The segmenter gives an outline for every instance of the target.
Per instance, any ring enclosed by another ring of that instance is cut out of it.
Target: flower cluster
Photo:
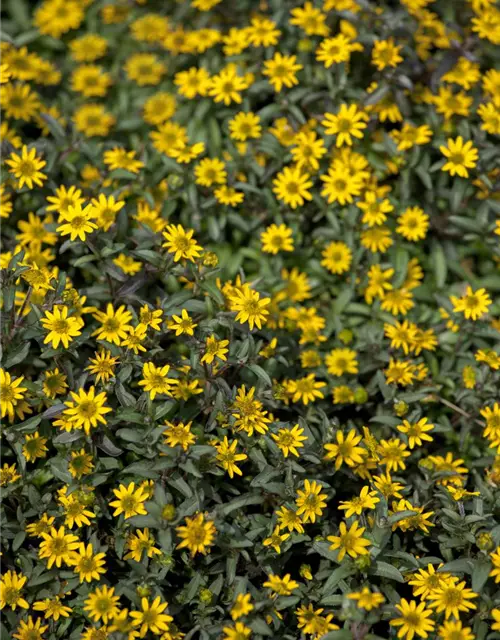
[[[0,404],[1,408],[2,634],[20,640],[190,640],[262,640],[269,637],[338,640],[370,638],[483,640],[500,628],[500,272],[500,71],[500,11],[494,0],[310,0],[290,3],[277,0],[42,0],[37,6],[18,0],[8,3],[1,41],[2,166],[1,333]]]

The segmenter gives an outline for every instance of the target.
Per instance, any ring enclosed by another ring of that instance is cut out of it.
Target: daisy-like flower
[[[285,541],[290,537],[290,533],[281,533],[279,526],[276,526],[271,536],[263,540],[263,546],[267,547],[268,546],[272,547],[277,554],[281,553],[281,544]]]
[[[465,293],[461,298],[449,297],[453,304],[453,311],[463,313],[466,319],[469,319],[475,321],[479,319],[488,312],[489,307],[492,303],[490,296],[484,288],[480,288],[474,292],[470,286],[468,286]]]
[[[44,316],[40,321],[44,329],[49,331],[44,340],[44,344],[50,343],[53,349],[57,349],[60,342],[66,350],[74,338],[81,335],[81,330],[84,324],[81,318],[70,316],[68,314],[69,310],[67,306],[63,305],[55,305],[52,311],[46,311]]]
[[[425,417],[414,423],[410,423],[408,420],[404,420],[403,423],[397,426],[398,431],[405,434],[407,436],[410,449],[412,449],[416,446],[422,446],[424,441],[431,442],[433,439],[427,432],[434,430],[434,424],[428,424],[428,419]]]
[[[217,451],[217,455],[216,458],[220,466],[228,472],[230,478],[234,478],[234,474],[242,476],[242,472],[239,468],[236,463],[240,462],[248,458],[247,454],[235,452],[239,441],[235,438],[230,444],[226,435],[224,439],[220,442],[214,445]]]
[[[176,527],[177,533],[182,540],[177,546],[177,548],[186,548],[190,551],[192,556],[198,553],[206,554],[210,551],[210,547],[213,546],[217,531],[213,522],[205,519],[205,516],[201,512],[192,517],[185,517],[186,524],[181,526]]]
[[[366,611],[370,611],[378,607],[385,602],[385,597],[379,592],[372,592],[369,587],[365,587],[359,592],[355,592],[351,593],[346,597],[357,602],[357,606],[366,610]]]
[[[69,205],[65,214],[61,216],[63,224],[57,227],[57,231],[62,236],[69,235],[71,241],[78,239],[85,241],[87,234],[91,234],[98,227],[96,223],[92,221],[94,214],[93,206],[90,204],[83,209],[80,203],[73,205]]]
[[[179,383],[177,379],[167,377],[170,370],[170,365],[165,365],[162,367],[157,367],[151,362],[143,364],[143,377],[138,384],[143,387],[145,391],[149,393],[151,400],[154,400],[157,394],[171,395],[172,386]]]
[[[386,40],[375,40],[372,55],[372,63],[380,72],[387,67],[395,67],[404,60],[400,54],[402,47],[401,45],[395,45],[393,37]]]
[[[174,315],[173,314],[172,319],[168,324],[168,328],[173,331],[175,331],[175,335],[178,336],[184,334],[191,336],[195,335],[194,334],[194,329],[198,326],[189,315],[186,310],[187,309],[182,309],[180,316]]]
[[[322,489],[322,485],[313,480],[312,482],[307,479],[304,482],[304,490],[297,490],[297,496],[296,500],[297,510],[297,515],[302,516],[302,521],[305,523],[310,522],[315,523],[317,516],[321,516],[326,505],[327,494],[321,493]]]
[[[322,253],[323,259],[320,264],[333,274],[340,274],[348,271],[352,260],[352,250],[343,242],[330,242],[325,248]]]
[[[295,209],[299,206],[303,206],[306,200],[312,200],[312,195],[308,189],[314,185],[308,173],[303,173],[300,168],[296,167],[284,167],[282,171],[278,173],[276,177],[273,181],[273,191],[276,195],[278,199],[282,201],[293,209]]]
[[[278,225],[272,224],[261,233],[262,251],[268,253],[275,255],[281,251],[290,252],[294,250],[293,238],[292,233],[292,229],[283,224]]]
[[[344,145],[353,146],[353,138],[362,139],[363,135],[363,131],[367,126],[368,116],[363,110],[359,110],[357,104],[342,104],[337,114],[327,113],[324,114],[324,119],[321,123],[327,135],[336,135],[336,146],[340,147]]]
[[[303,448],[304,444],[303,443],[309,438],[303,434],[305,429],[300,427],[297,423],[292,429],[284,428],[279,429],[278,434],[271,434],[271,436],[276,443],[276,444],[282,452],[285,458],[287,458],[289,454],[299,457],[298,449]]]
[[[159,636],[163,633],[168,631],[169,627],[169,623],[173,621],[173,617],[164,612],[168,605],[168,602],[162,602],[159,595],[151,603],[145,596],[141,600],[141,609],[129,612],[132,619],[132,625],[138,628],[139,637],[144,637],[149,630],[154,636]]]
[[[419,604],[414,600],[408,601],[403,597],[398,605],[395,606],[400,616],[391,620],[389,625],[394,626],[401,627],[398,633],[398,637],[408,640],[412,640],[415,635],[425,638],[427,638],[430,632],[434,630],[435,624],[431,618],[433,610],[426,608],[426,601]]]
[[[286,56],[277,51],[271,60],[265,61],[263,75],[268,76],[270,83],[276,92],[280,92],[284,86],[288,88],[298,84],[296,73],[302,69],[304,66],[297,62],[297,57],[294,55]]]
[[[163,236],[166,241],[162,246],[167,248],[167,252],[174,254],[174,261],[178,262],[183,259],[195,262],[195,259],[199,258],[203,250],[202,248],[193,237],[194,231],[193,229],[186,230],[180,225],[167,225],[167,231],[163,232]]]
[[[335,460],[335,467],[338,471],[344,462],[348,466],[352,467],[363,462],[363,458],[366,450],[359,446],[362,436],[357,434],[355,430],[351,429],[345,438],[343,431],[338,430],[336,434],[336,443],[330,444],[330,443],[323,445],[326,452],[325,460]]]
[[[19,403],[23,401],[25,392],[28,390],[21,385],[25,377],[12,378],[11,374],[0,368],[0,396],[1,418],[8,416],[10,421],[13,421],[15,416],[15,408]]]
[[[29,150],[27,146],[23,145],[20,155],[12,151],[11,156],[4,161],[10,167],[9,172],[18,179],[17,189],[21,189],[25,184],[28,189],[33,189],[35,185],[39,187],[43,187],[43,182],[47,179],[47,175],[40,171],[47,163],[37,155],[35,146]]]
[[[73,400],[65,402],[67,408],[63,411],[63,416],[67,417],[71,422],[74,428],[79,429],[83,429],[88,436],[92,428],[97,428],[99,423],[106,425],[107,422],[104,416],[113,410],[103,404],[108,400],[105,391],[95,395],[95,387],[92,385],[87,393],[82,387],[76,393],[71,390],[70,394]]]
[[[143,503],[148,499],[148,495],[142,487],[135,488],[135,483],[131,482],[128,486],[121,484],[118,489],[113,489],[113,492],[117,499],[109,503],[109,506],[115,508],[113,515],[116,517],[123,513],[125,520],[136,515],[146,515],[147,512]]]
[[[206,341],[205,352],[201,358],[199,362],[210,364],[214,361],[215,358],[218,358],[223,361],[227,361],[226,353],[230,350],[226,348],[229,344],[229,340],[217,340],[215,336],[209,336]]]
[[[266,321],[270,311],[266,308],[271,303],[271,298],[260,298],[260,294],[256,291],[252,290],[248,284],[244,284],[240,289],[235,289],[233,294],[229,296],[231,310],[237,312],[236,320],[243,324],[247,321],[251,331],[255,325],[259,330]]]
[[[478,156],[478,151],[470,140],[464,143],[463,137],[459,136],[454,140],[450,137],[447,142],[447,146],[440,146],[440,151],[445,156],[446,161],[442,168],[443,171],[449,172],[451,176],[457,175],[463,178],[468,178],[469,174],[468,170],[476,167]]]
[[[363,555],[369,554],[368,548],[371,544],[370,541],[362,537],[365,530],[364,526],[360,528],[356,520],[348,530],[345,522],[340,522],[339,532],[339,536],[328,536],[327,540],[331,542],[330,549],[333,550],[339,549],[338,560],[340,563],[347,554],[353,558]]]

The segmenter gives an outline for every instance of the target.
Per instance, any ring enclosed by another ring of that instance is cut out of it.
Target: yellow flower
[[[401,602],[395,606],[401,616],[390,621],[390,625],[401,627],[398,633],[398,637],[408,640],[412,640],[416,634],[422,637],[426,638],[429,632],[434,630],[435,624],[433,620],[429,619],[432,615],[432,611],[426,608],[426,602],[421,602],[418,606],[415,600],[408,601],[402,597]]]
[[[81,388],[78,392],[70,392],[73,401],[65,401],[66,408],[62,414],[72,422],[73,428],[83,429],[88,436],[92,427],[97,429],[98,423],[107,424],[104,415],[113,410],[103,404],[108,400],[105,391],[95,395],[95,387],[91,386],[88,392]]]
[[[217,531],[213,522],[205,519],[203,513],[198,513],[197,515],[185,518],[186,524],[175,528],[182,541],[177,546],[177,548],[188,548],[193,557],[198,553],[207,554],[209,551],[209,547],[213,546]]]
[[[96,376],[96,383],[103,382],[107,382],[110,378],[114,376],[114,369],[118,361],[118,357],[113,357],[110,351],[102,348],[101,351],[95,353],[95,358],[89,358],[90,365],[85,369]]]
[[[438,628],[438,636],[440,640],[475,640],[476,636],[472,633],[472,629],[469,627],[464,627],[462,622],[459,620],[457,621],[446,621],[443,625]],[[492,629],[495,628],[493,624]]]
[[[260,294],[250,288],[246,283],[242,288],[234,291],[233,295],[229,296],[231,311],[237,312],[236,320],[243,324],[247,321],[251,331],[255,326],[261,330],[263,322],[265,324],[269,312],[266,308],[270,302],[270,298],[260,298]]]
[[[298,449],[302,448],[308,437],[303,435],[305,429],[301,429],[297,423],[292,429],[280,428],[277,434],[271,434],[271,436],[282,452],[286,459],[290,453],[298,458],[299,454]]]
[[[162,602],[160,596],[157,596],[151,603],[144,596],[141,600],[141,609],[137,611],[131,611],[130,615],[133,627],[139,627],[139,637],[145,636],[148,631],[158,636],[164,632],[168,632],[169,623],[173,621],[172,617],[164,612],[168,605],[168,602]]]
[[[39,617],[35,622],[32,616],[28,616],[27,622],[21,619],[17,628],[17,633],[14,633],[12,637],[18,640],[43,640],[43,634],[48,629],[47,625],[42,626],[42,622]]]
[[[280,532],[280,527],[276,526],[271,536],[263,540],[263,544],[265,547],[270,546],[279,554],[281,551],[281,544],[290,537],[290,533],[284,533],[284,534]]]
[[[128,77],[136,82],[138,86],[154,85],[158,84],[166,71],[166,67],[154,53],[136,53],[129,57],[125,65],[125,71]]]
[[[188,314],[186,310],[182,308],[181,316],[173,315],[172,320],[168,324],[168,328],[173,331],[175,331],[175,335],[178,336],[184,334],[191,336],[195,335],[194,334],[194,328],[198,326],[192,319]]]
[[[393,470],[397,471],[399,469],[403,470],[406,469],[406,465],[403,459],[410,456],[410,452],[406,451],[407,445],[397,438],[393,438],[390,440],[381,440],[378,448],[378,452],[380,456],[380,464],[386,465],[386,472],[390,474]]]
[[[101,620],[105,625],[119,613],[119,597],[114,595],[114,587],[108,588],[105,584],[102,588],[98,587],[92,592],[91,592],[84,602],[84,611],[86,611],[91,619],[96,622]]]
[[[22,596],[22,590],[28,578],[21,573],[17,573],[10,570],[4,573],[0,581],[0,609],[4,609],[5,607],[9,607],[14,611],[18,607],[24,609],[29,609],[29,604]]]
[[[87,546],[83,543],[79,543],[78,547],[71,556],[70,563],[74,571],[79,577],[81,584],[85,581],[90,583],[92,580],[101,580],[101,574],[106,574],[105,563],[105,553],[94,553],[93,545],[89,543]]]
[[[348,271],[352,260],[352,250],[343,242],[330,242],[325,248],[322,253],[323,259],[320,264],[334,274],[340,274]]]
[[[288,381],[287,390],[290,395],[293,402],[301,402],[305,405],[309,404],[309,402],[315,402],[317,398],[324,399],[324,393],[319,390],[326,386],[326,383],[321,381],[316,381],[315,374],[310,374],[302,378]]]
[[[425,238],[429,225],[429,216],[419,207],[409,207],[397,218],[398,225],[396,228],[397,233],[398,233],[408,240],[413,241],[417,241]]]
[[[379,592],[374,592],[370,591],[369,587],[365,587],[359,592],[354,592],[349,594],[347,598],[357,601],[357,606],[366,610],[366,611],[370,611],[378,607],[384,603],[385,599],[383,595]]]
[[[11,423],[14,419],[16,406],[23,401],[27,388],[20,386],[24,379],[24,376],[13,379],[9,373],[2,368],[0,368],[0,400],[1,414],[2,418],[8,416]]]
[[[47,565],[49,569],[55,564],[59,569],[63,562],[68,565],[71,565],[72,552],[79,547],[80,543],[77,536],[70,534],[66,534],[64,526],[61,526],[57,531],[53,526],[48,533],[42,531],[41,536],[44,540],[40,543],[39,554],[40,559],[47,559]]]
[[[353,137],[359,139],[363,139],[363,130],[367,127],[368,115],[362,110],[358,110],[357,104],[342,104],[337,115],[328,112],[324,114],[325,118],[321,123],[327,135],[336,135],[336,146],[340,147],[344,145],[353,146]]]
[[[358,446],[361,441],[362,437],[356,434],[355,430],[351,429],[345,438],[342,431],[338,430],[336,434],[336,443],[332,444],[325,444],[324,449],[328,452],[325,456],[325,460],[335,460],[335,467],[338,471],[344,462],[348,466],[352,467],[363,462],[363,456],[365,451],[362,447]]]
[[[236,598],[231,608],[230,613],[231,617],[234,621],[240,618],[240,617],[248,615],[254,608],[254,606],[251,602],[251,595],[239,593]]]
[[[450,137],[447,142],[447,146],[440,146],[440,151],[446,157],[446,162],[442,168],[443,171],[449,172],[451,176],[457,175],[464,178],[469,178],[468,169],[475,168],[478,157],[478,151],[473,145],[472,141],[468,141],[464,144],[463,138],[459,136],[454,140]]]
[[[350,374],[356,374],[358,371],[358,364],[356,359],[357,353],[350,349],[334,349],[326,355],[325,361],[328,373],[339,377],[347,373]]]
[[[33,189],[35,185],[42,187],[44,182],[48,177],[39,170],[47,164],[37,155],[35,146],[29,150],[27,146],[23,145],[20,156],[14,152],[4,162],[10,167],[8,171],[18,179],[17,189],[21,189],[25,184],[28,189]]]
[[[191,262],[195,262],[195,259],[199,258],[203,250],[201,246],[197,244],[196,240],[192,237],[194,233],[193,229],[186,230],[180,225],[167,225],[167,231],[163,232],[163,236],[166,241],[162,246],[167,248],[167,252],[174,254],[174,261],[178,262],[182,259],[190,260]]]
[[[488,312],[489,307],[492,303],[491,298],[484,288],[481,288],[473,292],[471,287],[467,286],[466,292],[461,298],[449,297],[453,305],[453,311],[463,313],[466,319],[470,319],[475,321]]]
[[[262,129],[259,116],[252,112],[238,112],[229,122],[230,137],[239,141],[245,141],[248,139],[255,139],[260,138]]]
[[[304,528],[300,517],[294,509],[289,509],[282,505],[281,509],[276,511],[276,515],[278,520],[280,529],[288,529],[289,532],[297,531],[299,533],[304,533]]]
[[[252,631],[249,627],[246,627],[242,622],[236,622],[233,627],[229,626],[223,627],[223,631],[224,635],[223,640],[247,640],[250,638]]]
[[[298,490],[297,493],[296,503],[297,507],[297,515],[302,516],[303,523],[312,522],[316,522],[316,516],[321,516],[326,505],[327,494],[321,493],[322,489],[322,485],[313,480],[312,482],[307,479],[304,482],[304,490]]]
[[[268,253],[275,255],[281,251],[292,252],[294,249],[292,229],[283,224],[278,225],[272,224],[261,233],[262,251]]]
[[[44,340],[44,344],[50,343],[53,349],[57,349],[60,343],[67,349],[72,341],[74,337],[80,336],[84,323],[80,318],[68,316],[68,307],[63,305],[55,305],[52,312],[47,310],[44,317],[40,321],[43,327],[48,333]]]
[[[267,581],[263,583],[263,586],[268,588],[276,594],[282,596],[290,596],[294,590],[295,590],[299,587],[299,583],[291,579],[291,575],[287,574],[282,578],[277,575],[271,574],[268,577]]]
[[[91,220],[94,216],[94,210],[91,204],[87,205],[83,210],[80,202],[75,205],[69,205],[65,214],[61,214],[61,221],[64,223],[57,227],[57,231],[62,236],[69,235],[72,242],[78,238],[82,241],[86,240],[87,234],[90,234],[99,227]]]
[[[40,611],[44,612],[44,617],[47,619],[53,618],[54,621],[58,621],[60,617],[67,618],[73,610],[69,607],[62,604],[59,596],[55,596],[53,599],[45,598],[44,600],[38,601],[33,604],[33,609],[36,611]]]
[[[451,616],[459,620],[460,612],[468,612],[477,608],[477,606],[469,601],[479,596],[466,586],[465,581],[459,583],[457,578],[452,578],[446,583],[439,586],[429,594],[428,600],[431,601],[429,606],[434,609],[439,613],[444,612],[446,620]]]
[[[402,46],[394,44],[394,38],[390,38],[387,40],[375,40],[372,55],[372,63],[380,72],[387,67],[395,67],[404,60],[400,54]]]
[[[196,437],[191,431],[192,422],[191,421],[187,423],[180,422],[176,425],[168,421],[164,423],[168,427],[163,432],[165,439],[165,444],[171,447],[180,446],[184,451],[188,450],[190,446],[196,442]]]
[[[310,201],[313,197],[308,189],[313,186],[309,173],[303,173],[301,169],[297,167],[284,167],[282,171],[278,173],[276,177],[273,181],[273,191],[276,195],[278,199],[288,205],[294,210],[299,206],[303,206],[306,200]]]
[[[41,437],[38,431],[36,431],[32,434],[27,434],[25,437],[25,441],[22,450],[24,456],[28,462],[32,462],[39,458],[45,458],[48,450],[46,446],[48,439]]]
[[[124,559],[132,559],[137,562],[141,562],[143,552],[145,552],[147,558],[152,558],[156,555],[161,555],[161,551],[154,546],[155,542],[154,538],[150,533],[149,529],[145,528],[144,530],[137,529],[134,533],[129,535],[127,539],[126,545],[129,552],[124,557]]]
[[[199,362],[204,363],[211,364],[216,357],[223,361],[227,361],[227,358],[225,354],[229,351],[226,347],[229,345],[229,340],[218,340],[213,336],[209,336],[206,341],[205,352]]]
[[[218,462],[228,473],[231,479],[236,474],[241,476],[243,474],[236,463],[247,459],[248,455],[241,453],[236,453],[236,449],[238,442],[235,438],[230,444],[226,435],[223,440],[217,444],[214,445],[217,451],[217,455],[216,458]]]
[[[404,420],[403,423],[397,426],[398,431],[407,435],[410,450],[417,446],[422,446],[424,441],[430,442],[434,439],[426,433],[434,429],[434,424],[427,424],[427,418],[424,417],[417,422],[411,424],[408,420]]]
[[[171,395],[172,391],[172,386],[178,384],[178,380],[174,378],[168,378],[167,376],[170,369],[170,365],[165,365],[162,367],[156,367],[151,361],[143,364],[143,378],[139,381],[138,385],[144,387],[144,391],[149,393],[151,400],[154,400],[157,394]]]
[[[208,81],[208,93],[216,103],[222,102],[228,107],[233,101],[241,105],[242,99],[240,92],[248,88],[250,84],[246,78],[239,75],[236,65],[230,63],[217,74],[211,77]]]
[[[332,543],[329,548],[333,550],[339,549],[338,560],[340,563],[347,554],[353,558],[363,555],[370,554],[367,548],[371,545],[370,541],[362,537],[365,528],[357,526],[359,522],[355,521],[348,530],[345,522],[340,522],[339,532],[339,536],[328,536],[326,539]]]
[[[146,515],[147,512],[143,503],[148,499],[147,495],[142,487],[135,488],[135,483],[131,482],[128,486],[121,484],[118,489],[113,489],[113,492],[117,499],[114,501],[109,503],[109,506],[115,509],[113,515],[118,516],[123,513],[125,520],[136,515]]]
[[[269,81],[276,92],[280,92],[284,86],[288,88],[298,84],[298,80],[295,74],[303,68],[303,65],[299,64],[295,55],[287,56],[282,55],[280,52],[276,52],[273,58],[264,62],[264,70],[262,74],[269,77]]]
[[[421,600],[426,600],[434,590],[447,583],[450,579],[451,575],[445,572],[436,572],[435,568],[429,563],[426,570],[423,568],[411,575],[411,580],[407,583],[413,586],[413,594],[415,597],[419,596]]]
[[[326,198],[329,204],[337,202],[342,206],[353,202],[355,196],[361,195],[362,181],[358,175],[352,175],[347,167],[343,166],[337,161],[330,166],[327,174],[320,175],[320,179],[325,183],[321,195]]]
[[[359,496],[347,501],[341,501],[338,510],[346,510],[345,517],[348,518],[355,514],[360,516],[365,509],[374,509],[380,501],[380,499],[376,497],[376,491],[370,491],[368,485],[362,488]]]

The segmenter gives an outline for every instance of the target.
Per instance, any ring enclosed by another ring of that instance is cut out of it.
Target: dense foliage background
[[[15,0],[5,3],[1,37],[2,253],[1,485],[2,489],[2,635],[20,640],[225,639],[314,637],[332,640],[423,637],[468,640],[500,637],[500,300],[500,70],[500,10],[494,0],[329,0],[310,2],[227,0],[159,1],[45,0],[37,6]]]

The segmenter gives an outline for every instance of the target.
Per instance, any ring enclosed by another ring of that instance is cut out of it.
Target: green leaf
[[[7,370],[11,367],[24,361],[28,355],[30,348],[30,343],[29,341],[22,344],[17,347],[3,359],[3,368]]]
[[[375,575],[383,577],[389,579],[394,580],[401,583],[405,582],[404,578],[400,571],[392,565],[382,561],[377,561],[375,564],[375,568],[370,572]]]
[[[223,515],[228,515],[235,510],[249,505],[258,504],[262,504],[262,496],[249,494],[250,495],[241,496],[231,501],[226,504],[220,509]]]
[[[439,243],[435,243],[432,253],[432,258],[431,263],[433,266],[436,282],[437,287],[441,289],[445,285],[447,274],[447,264],[446,257],[444,251],[442,247]]]
[[[493,567],[491,561],[487,560],[479,560],[475,562],[473,571],[472,576],[472,590],[477,593],[480,593],[486,582]]]
[[[18,424],[14,427],[16,431],[19,431],[23,433],[30,433],[35,431],[37,426],[39,425],[42,420],[42,415],[37,415],[39,416],[34,416],[23,422]]]
[[[357,571],[356,568],[349,564],[348,564],[337,567],[331,574],[327,580],[324,584],[322,590],[322,595],[327,596],[333,594],[337,590],[336,588],[341,581],[345,578],[353,574]]]
[[[474,566],[474,563],[470,560],[466,558],[461,558],[446,563],[436,571],[440,572],[463,573],[472,574]]]
[[[250,364],[246,367],[251,371],[261,380],[268,386],[271,387],[272,385],[272,381],[270,377],[264,369],[258,365],[254,364]]]
[[[262,618],[255,618],[249,625],[252,630],[257,634],[266,636],[270,636],[274,635],[270,628]]]
[[[49,130],[58,142],[63,142],[66,137],[66,133],[61,125],[54,117],[47,113],[41,112],[40,116],[47,126]]]

